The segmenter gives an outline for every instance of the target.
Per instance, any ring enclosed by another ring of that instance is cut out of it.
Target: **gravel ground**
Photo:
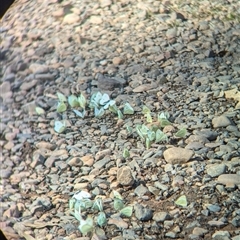
[[[0,83],[1,139],[0,227],[9,239],[77,239],[81,240],[94,239],[205,239],[240,240],[240,61],[240,2],[236,0],[223,1],[154,1],[104,0],[96,1],[18,0],[14,4],[1,20],[0,33]],[[121,109],[127,101],[135,110],[134,115],[125,115],[121,121],[110,112],[97,119],[90,111],[84,120],[69,110],[61,114],[56,112],[57,91],[67,96],[82,93],[87,97],[97,91],[109,94]],[[107,223],[99,234],[83,236],[77,228],[77,221],[69,212],[69,199],[79,190],[90,192],[91,198],[102,197],[107,216]],[[151,110],[154,119],[159,113],[168,111],[172,125],[162,129],[170,137],[167,143],[153,143],[148,150],[137,134],[128,134],[126,127],[147,122],[141,112],[144,104]],[[113,212],[111,195],[114,189],[122,195],[126,205],[131,205],[134,210],[131,218],[120,216]],[[66,131],[60,134],[54,132],[54,121],[64,119],[68,125]],[[184,127],[188,133],[184,139],[174,138],[173,133]],[[187,206],[182,206],[177,201],[179,197],[186,197]],[[36,107],[44,108],[45,114],[37,115]],[[124,149],[128,149],[130,156],[125,159],[122,154]]]

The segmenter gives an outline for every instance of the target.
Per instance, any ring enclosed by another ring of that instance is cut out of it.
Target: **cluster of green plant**
[[[72,215],[80,222],[78,227],[81,233],[85,235],[89,233],[95,232],[100,226],[100,228],[104,227],[107,223],[107,216],[104,211],[103,202],[101,198],[97,198],[94,200],[90,200],[91,196],[88,192],[80,191],[73,196],[69,201],[69,207]],[[113,205],[114,209],[118,212],[120,216],[131,217],[133,210],[133,206],[125,206],[122,196],[116,191],[113,191]],[[82,217],[83,213],[88,213],[88,216],[86,218]]]
[[[119,119],[123,119],[123,114],[134,114],[134,110],[129,103],[125,103],[123,110],[123,112],[116,106],[116,102],[110,98],[108,94],[104,93],[98,92],[92,94],[88,101],[84,95],[81,92],[79,96],[73,95],[66,97],[61,93],[57,91],[58,100],[57,109],[56,109],[58,113],[62,113],[69,109],[73,111],[78,117],[83,118],[86,116],[87,111],[93,110],[94,116],[98,118],[103,116],[107,110],[117,115]],[[66,124],[64,120],[62,121],[55,121],[54,126],[54,130],[58,133],[64,132],[66,128]],[[43,114],[44,110],[38,107],[37,106],[36,111],[39,114]]]
[[[173,124],[168,120],[170,116],[168,112],[163,112],[159,114],[158,113],[156,125],[155,123],[150,126],[148,126],[144,124],[138,124],[135,126],[135,130],[143,143],[145,143],[147,149],[151,148],[151,143],[156,142],[154,143],[165,142],[169,142],[168,136],[160,129],[164,128],[166,126]],[[144,115],[148,124],[153,123],[153,121],[152,114],[150,110],[147,106],[143,106],[142,112]],[[186,128],[182,128],[175,133],[174,136],[178,138],[183,138],[186,136],[187,132]],[[126,126],[128,133],[131,134],[134,132],[133,128],[129,126]],[[126,159],[129,155],[128,149],[124,149],[123,154],[123,155]]]

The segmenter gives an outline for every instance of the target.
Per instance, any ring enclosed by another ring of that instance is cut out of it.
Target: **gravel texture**
[[[0,118],[0,145],[1,151],[0,170],[0,227],[8,239],[51,239],[64,240],[111,239],[115,240],[126,239],[240,239],[240,64],[240,2],[236,0],[192,1],[152,1],[106,0],[94,1],[20,0],[15,2],[0,21]],[[128,101],[136,112],[132,115],[127,115],[120,121],[111,112],[97,119],[90,112],[83,120],[69,110],[62,114],[56,113],[57,91],[66,95],[84,93],[86,97],[99,90],[111,96],[121,108]],[[69,199],[78,190],[85,190],[95,197],[102,197],[108,217],[106,226],[102,227],[102,236],[83,236],[77,228],[77,221],[69,212]],[[171,124],[162,129],[169,136],[169,142],[153,144],[148,150],[136,134],[129,135],[125,127],[146,122],[141,112],[143,105],[149,106],[154,118],[159,112],[169,111]],[[110,196],[114,190],[119,191],[127,205],[133,206],[133,215],[128,218],[111,213],[112,200]],[[54,130],[54,120],[66,119],[67,130],[59,135]],[[183,139],[174,137],[174,132],[183,127],[187,129],[187,136]],[[122,154],[124,148],[129,150],[129,157],[125,159]],[[45,113],[41,115],[36,114],[36,107],[41,107]],[[178,200],[183,197],[186,207],[179,205]]]

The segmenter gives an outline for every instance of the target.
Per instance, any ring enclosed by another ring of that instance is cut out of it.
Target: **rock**
[[[71,25],[70,24],[80,23],[78,22],[80,22],[80,18],[77,14],[73,13],[69,13],[71,14],[67,14],[63,19],[63,23]]]
[[[195,235],[203,237],[204,235],[204,234],[208,233],[208,230],[203,228],[197,227],[194,228],[192,233]]]
[[[9,81],[5,81],[7,82],[3,82],[0,86],[0,88],[1,98],[5,101],[12,97],[11,85]]]
[[[92,155],[88,155],[81,157],[81,159],[83,163],[83,165],[90,166],[92,166],[94,162],[94,159]]]
[[[134,192],[137,196],[141,197],[147,193],[148,192],[148,188],[147,188],[141,184],[141,185],[138,186],[134,191]]]
[[[120,228],[126,229],[128,228],[128,224],[120,217],[116,217],[116,218],[111,217],[110,219],[109,217],[108,224],[109,225],[113,224]]]
[[[196,131],[196,135],[198,135],[202,136],[206,138],[210,141],[212,141],[216,140],[216,139],[219,134],[216,132],[209,129],[203,129],[199,131]]]
[[[156,212],[153,216],[153,220],[157,222],[164,222],[166,220],[170,220],[171,219],[170,215],[166,212]]]
[[[97,76],[98,83],[98,87],[99,89],[112,91],[116,88],[121,88],[125,85],[123,83],[114,78],[110,78],[105,76],[100,73],[98,73]]]
[[[240,175],[236,174],[223,174],[219,176],[217,180],[217,182],[223,184],[227,186],[225,187],[234,187],[236,185],[240,185]]]
[[[29,67],[30,71],[35,74],[40,73],[38,74],[43,73],[48,73],[48,66],[36,63],[32,63]]]
[[[96,161],[103,159],[104,157],[110,155],[111,154],[111,150],[109,149],[104,149],[106,150],[102,150],[96,153],[95,158]]]
[[[29,82],[26,81],[22,83],[21,87],[20,88],[21,90],[26,91],[30,90],[32,88],[37,85],[38,81],[39,80],[33,79],[35,80],[32,80]]]
[[[114,65],[119,65],[123,63],[125,61],[120,57],[114,57],[112,61]]]
[[[231,222],[234,227],[239,228],[240,226],[240,216],[237,216],[233,218]]]
[[[103,158],[104,159],[99,160],[93,164],[93,167],[97,169],[100,169],[104,167],[107,163],[111,161],[110,157],[107,156]]]
[[[208,221],[208,225],[210,225],[212,227],[221,227],[225,225],[225,223],[219,220],[210,220],[212,221]]]
[[[209,141],[205,136],[199,135],[191,135],[190,137],[189,135],[189,139],[188,137],[185,142],[189,144],[192,143],[198,142],[204,144],[209,142]]]
[[[193,156],[194,154],[195,153],[191,150],[186,149],[177,147],[173,147],[164,151],[163,155],[166,162],[173,164],[180,164],[188,162]]]
[[[230,240],[230,235],[228,231],[216,231],[212,236],[213,239],[225,239],[223,240],[229,239]],[[224,237],[228,237],[229,238],[224,238]]]
[[[166,33],[166,35],[167,39],[171,39],[176,37],[177,36],[177,32],[175,28],[170,28],[172,29],[168,29]]]
[[[231,123],[231,122],[229,118],[223,115],[221,116],[215,117],[212,119],[212,123],[214,128],[226,127],[232,124]]]
[[[216,177],[224,173],[225,173],[226,169],[226,165],[224,164],[211,164],[206,166],[206,170],[207,174],[211,176],[212,177]]]
[[[133,179],[131,168],[127,166],[125,166],[118,169],[117,176],[117,181],[124,186],[131,186],[134,182],[134,177]]]
[[[143,221],[147,221],[152,219],[153,215],[153,211],[151,209],[144,207],[143,206],[139,204],[135,204],[134,207],[135,215],[138,220]]]
[[[133,230],[129,229],[124,229],[123,231],[123,235],[124,239],[135,240],[136,238],[135,232]]]
[[[91,22],[89,23],[96,24],[101,24],[102,23],[102,19],[101,16],[93,15],[92,15],[89,20]]]
[[[112,4],[112,0],[100,0],[100,4],[102,8],[110,6]]]
[[[205,204],[206,207],[212,212],[218,212],[222,209],[221,208],[219,205],[209,204]]]
[[[151,84],[143,84],[133,89],[133,92],[137,93],[146,92],[153,88]]]

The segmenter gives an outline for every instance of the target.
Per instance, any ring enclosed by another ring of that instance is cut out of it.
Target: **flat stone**
[[[159,222],[164,222],[166,220],[170,220],[171,219],[170,215],[166,212],[156,212],[155,214],[154,212],[153,219],[154,221]]]
[[[212,238],[221,239],[224,237],[230,237],[230,235],[228,231],[216,231],[212,236]]]
[[[148,188],[147,188],[141,184],[141,185],[138,186],[134,191],[135,194],[140,197],[144,195],[148,192]]]
[[[68,24],[72,24],[79,23],[80,21],[80,16],[78,16],[78,15],[74,13],[69,13],[71,14],[67,14],[63,19],[63,23]]]
[[[224,164],[210,164],[212,165],[207,165],[206,170],[207,174],[211,176],[212,177],[216,177],[224,173],[225,173],[226,169],[226,165]]]
[[[221,116],[215,117],[212,119],[212,123],[214,128],[226,127],[232,124],[231,123],[231,122],[229,118],[223,115]]]
[[[81,159],[83,163],[83,165],[88,166],[92,166],[94,162],[94,159],[92,155],[88,155],[81,157]]]
[[[32,63],[29,67],[30,71],[35,74],[40,73],[47,73],[49,69],[48,70],[48,66],[36,63]]]
[[[131,168],[127,166],[125,166],[118,169],[117,176],[117,180],[121,185],[126,186],[130,186],[134,183],[134,179],[132,173]]]
[[[164,151],[163,155],[165,160],[169,163],[174,164],[180,164],[188,162],[193,156],[194,154],[195,153],[191,150],[185,149],[183,148],[173,147]]]
[[[89,23],[96,24],[101,24],[102,23],[102,19],[101,16],[93,15],[92,15],[89,20],[91,22]]]
[[[201,237],[205,235],[204,234],[208,233],[208,230],[200,227],[195,227],[192,232],[194,235],[201,236]]]
[[[217,182],[223,184],[227,186],[225,187],[234,187],[236,185],[240,185],[240,175],[236,174],[223,174],[219,176],[217,180]]]

